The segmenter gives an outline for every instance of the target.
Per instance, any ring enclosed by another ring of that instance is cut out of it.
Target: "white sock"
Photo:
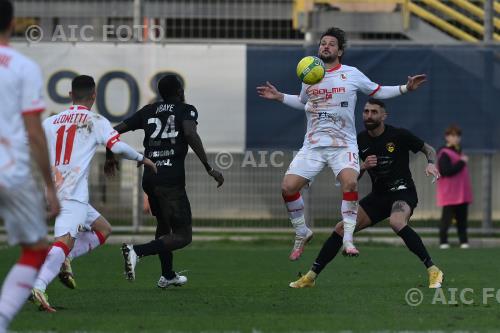
[[[0,298],[0,332],[5,332],[9,324],[20,309],[22,308],[31,292],[32,287],[37,275],[37,269],[33,267],[20,264],[16,264],[12,268],[5,279],[2,288]]]
[[[305,236],[308,229],[306,225],[304,214],[304,202],[299,192],[296,193],[296,194],[289,196],[282,195],[284,200],[287,208],[289,218],[292,224],[295,229],[297,235],[301,235]]]
[[[79,257],[88,253],[104,243],[105,239],[103,235],[99,231],[91,232],[80,232],[77,237],[73,248],[68,256],[71,260],[75,258]]]
[[[344,226],[344,231],[343,242],[353,242],[353,235],[356,225],[358,206],[358,196],[357,192],[344,192],[341,208]]]
[[[305,221],[305,217],[303,216],[293,219],[290,221],[295,229],[297,235],[305,236],[307,234],[308,228]]]
[[[53,280],[57,276],[60,271],[61,265],[63,264],[66,257],[66,253],[69,250],[66,246],[62,247],[60,242],[53,243],[53,245],[41,269],[35,282],[34,287],[35,288],[45,292],[47,287]]]

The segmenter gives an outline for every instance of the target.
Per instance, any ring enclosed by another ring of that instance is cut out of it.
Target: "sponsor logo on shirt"
[[[315,96],[319,95],[332,94],[341,94],[346,93],[346,88],[344,87],[331,87],[333,88],[325,89],[327,88],[317,89],[312,89],[310,90],[310,94]]]
[[[348,102],[346,101],[344,101],[340,103],[340,106],[343,107],[348,107]]]
[[[148,157],[151,158],[160,158],[172,156],[175,154],[174,149],[169,149],[171,150],[157,151],[153,151],[149,152]]]
[[[155,162],[156,166],[159,167],[168,166],[172,166],[172,164],[170,160],[171,159],[166,159],[168,160],[160,160]]]
[[[347,75],[343,73],[341,74],[340,75],[341,80],[345,80],[343,81],[347,80]]]

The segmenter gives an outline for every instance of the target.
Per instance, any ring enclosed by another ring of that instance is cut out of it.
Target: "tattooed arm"
[[[426,156],[428,163],[425,170],[426,175],[428,176],[432,175],[434,178],[433,182],[438,179],[439,179],[440,175],[440,174],[435,164],[436,156],[436,152],[434,148],[425,142],[421,150]]]

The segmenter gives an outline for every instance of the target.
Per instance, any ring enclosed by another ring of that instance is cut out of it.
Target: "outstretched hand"
[[[431,163],[429,163],[426,168],[425,171],[425,172],[427,176],[431,176],[432,174],[433,178],[432,183],[435,183],[440,177],[441,176],[438,169],[435,164]]]
[[[119,170],[119,162],[114,157],[108,158],[110,157],[107,157],[104,164],[104,172],[107,177],[111,177],[115,176],[117,170],[118,172]]]
[[[277,90],[278,89],[274,86],[268,81],[265,82],[267,83],[263,86],[259,86],[256,88],[257,92],[260,97],[272,100],[282,101],[283,99],[283,94]]]
[[[408,75],[408,80],[406,86],[408,90],[409,91],[413,91],[417,89],[425,82],[426,82],[427,78],[426,74],[419,74],[421,75],[409,76]]]
[[[144,164],[144,166],[150,168],[156,175],[157,173],[157,168],[155,163],[148,158],[144,157],[143,161],[139,162],[138,163],[138,167],[142,164]]]
[[[52,187],[46,189],[47,212],[47,216],[49,219],[53,219],[59,215],[61,209],[59,200],[57,196],[57,192],[54,186],[50,186]]]
[[[217,183],[217,188],[221,187],[222,186],[224,182],[224,178],[221,172],[218,171],[214,169],[211,169],[208,173],[210,176],[214,178],[214,179]]]

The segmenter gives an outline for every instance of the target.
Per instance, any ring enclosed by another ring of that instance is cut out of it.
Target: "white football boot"
[[[167,279],[163,276],[161,276],[157,284],[158,287],[164,289],[173,286],[179,287],[182,286],[187,283],[188,280],[186,276],[180,275],[176,273],[174,278],[173,278],[169,280]]]

